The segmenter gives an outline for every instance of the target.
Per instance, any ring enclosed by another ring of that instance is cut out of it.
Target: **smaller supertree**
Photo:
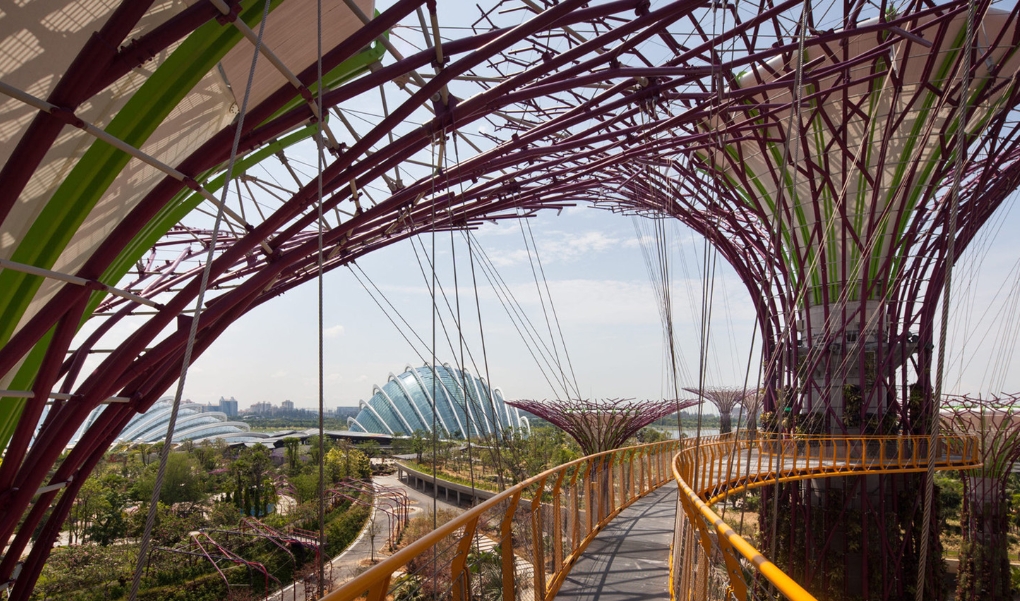
[[[699,400],[680,400],[590,399],[538,400],[507,401],[507,404],[537,415],[559,427],[576,440],[586,455],[612,450],[620,447],[641,428],[667,415],[698,404]]]
[[[745,429],[752,430],[756,429],[757,421],[764,397],[764,393],[759,390],[751,390],[742,399],[741,404],[743,408],[744,416]]]
[[[694,388],[685,388],[685,390],[701,396],[717,407],[720,417],[720,434],[732,432],[732,412],[733,408],[744,403],[748,396],[757,396],[757,391],[737,388],[716,387],[718,388],[705,388],[701,390]]]
[[[957,600],[981,599],[995,601],[1011,599],[1011,575],[1007,549],[1008,516],[1006,486],[1012,467],[1020,457],[1020,393],[983,399],[964,396],[946,396],[942,402],[941,419],[943,428],[957,434],[976,435],[980,438],[980,449],[983,466],[977,469],[960,472],[964,487],[963,511],[961,521],[963,538],[957,587]]]

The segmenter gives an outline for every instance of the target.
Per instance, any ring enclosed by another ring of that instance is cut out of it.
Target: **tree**
[[[287,464],[291,473],[296,473],[300,468],[300,439],[293,437],[287,437],[282,440],[285,447]]]
[[[188,454],[181,452],[172,452],[168,455],[163,484],[160,492],[159,501],[171,507],[179,503],[198,503],[204,500],[205,496],[204,487],[204,473],[200,468],[195,458]],[[136,499],[146,503],[150,500],[155,483],[159,463],[152,463],[146,469],[135,484],[134,495]]]
[[[192,453],[194,457],[204,470],[208,472],[217,469],[217,459],[219,455],[218,450],[209,444],[208,441],[204,441],[199,445],[194,447]]]
[[[419,464],[422,462],[424,453],[428,450],[431,439],[424,431],[417,429],[411,434],[410,443],[411,450],[416,456],[416,460]]]
[[[274,483],[268,477],[272,464],[269,450],[260,444],[254,447],[243,449],[231,466],[231,471],[235,486],[233,497],[235,504],[246,515],[260,516],[269,513],[269,505],[276,501],[276,492]]]
[[[311,459],[310,464],[317,466],[319,463],[320,458],[319,453],[319,435],[315,435],[308,438],[309,454]],[[334,446],[332,439],[326,437],[323,442],[323,449],[324,453],[328,453]]]
[[[289,477],[289,482],[293,488],[296,499],[298,503],[306,503],[314,500],[318,498],[318,485],[319,481],[317,469]]]
[[[104,505],[108,503],[102,483],[97,478],[89,478],[82,486],[76,498],[66,521],[66,526],[69,533],[69,540],[72,545],[83,541],[87,530],[97,515],[105,511]]]
[[[368,458],[365,454],[348,444],[346,448],[333,448],[326,454],[325,463],[325,469],[328,480],[334,483],[347,478],[359,479],[369,477],[371,473],[370,463]]]
[[[382,454],[382,447],[377,441],[369,440],[356,445],[358,449],[371,459],[379,456]]]
[[[108,472],[100,478],[104,502],[96,505],[97,510],[85,531],[88,540],[103,546],[109,546],[126,535],[127,525],[124,511],[127,499],[125,492],[127,485],[127,480],[115,472]]]
[[[669,435],[659,429],[651,427],[645,427],[638,431],[637,436],[638,441],[645,444],[663,441],[669,439]]]

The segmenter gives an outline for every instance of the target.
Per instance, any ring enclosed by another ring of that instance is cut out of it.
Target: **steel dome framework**
[[[406,436],[418,431],[432,435],[434,428],[439,438],[463,440],[467,437],[501,437],[507,428],[530,428],[527,420],[516,408],[510,409],[505,403],[502,391],[497,387],[490,388],[485,379],[446,364],[432,367],[427,365],[416,368],[408,365],[400,375],[390,374],[386,384],[373,386],[373,396],[367,401],[359,401],[360,412],[356,417],[347,419],[351,430],[371,433],[394,435],[401,433]]]
[[[763,409],[821,414],[832,432],[847,428],[846,383],[861,387],[858,415],[895,414],[897,427],[914,432],[935,409],[930,383],[934,314],[946,268],[948,201],[959,123],[968,133],[955,246],[957,257],[1020,181],[1017,142],[1017,7],[995,11],[988,2],[797,2],[499,1],[485,6],[479,20],[446,30],[440,25],[456,17],[430,1],[400,0],[377,10],[361,0],[328,6],[322,56],[324,114],[318,110],[314,1],[270,0],[263,47],[242,123],[237,118],[264,3],[211,1],[189,5],[127,0],[99,5],[18,6],[0,20],[0,37],[8,50],[0,64],[3,166],[0,172],[0,411],[0,541],[11,546],[0,563],[0,583],[9,580],[34,531],[40,532],[11,595],[26,600],[81,484],[129,421],[150,407],[178,378],[207,249],[212,246],[210,293],[197,323],[196,358],[238,317],[317,275],[318,191],[314,144],[318,121],[323,123],[323,241],[326,271],[418,233],[466,228],[579,203],[682,220],[707,238],[740,274],[756,305],[768,360]],[[973,8],[983,36],[963,62],[961,23]],[[55,472],[57,456],[94,408],[107,406]],[[902,583],[887,580],[865,596],[895,598],[907,595]],[[237,178],[223,182],[235,134],[239,134]],[[422,41],[404,54],[394,44],[395,32]],[[222,207],[226,222],[212,233],[208,216]],[[908,572],[902,540],[892,568]],[[134,331],[118,339],[115,325],[131,323]],[[903,165],[898,175],[883,172],[888,163]],[[962,81],[971,99],[960,103]]]

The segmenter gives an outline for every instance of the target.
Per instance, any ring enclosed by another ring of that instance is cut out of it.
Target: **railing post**
[[[561,487],[566,471],[561,470],[552,490],[553,504],[553,551],[554,555],[553,568],[553,574],[558,573],[562,566],[562,544],[563,532],[562,515]]]
[[[593,513],[597,512],[597,499],[593,499],[593,476],[595,459],[589,459],[587,471],[584,476],[584,490],[586,510],[586,520],[587,528],[583,535],[587,536],[592,531],[593,525]]]
[[[531,503],[532,523],[532,546],[534,550],[533,567],[535,601],[539,601],[545,597],[545,571],[544,544],[542,516],[542,498],[547,478],[542,478],[538,483]]]
[[[603,481],[603,485],[609,494],[606,500],[606,512],[599,516],[599,524],[611,513],[616,510],[616,480],[613,476],[613,470],[615,465],[620,465],[615,459],[619,452],[608,454],[608,464],[605,470],[606,477]]]
[[[452,593],[453,601],[470,601],[470,575],[466,567],[471,544],[476,531],[478,516],[465,525],[464,533],[458,544],[457,554],[454,558],[451,565]]]
[[[728,526],[720,521],[716,524],[717,540],[725,562],[731,588],[736,599],[747,599],[747,586],[744,580],[742,571],[734,549],[727,535],[727,531],[733,532]]]
[[[521,494],[521,490],[517,490],[511,497],[505,514],[501,522],[501,536],[500,547],[502,567],[502,575],[503,601],[511,601],[515,599],[515,558],[513,550],[512,531],[512,522]]]
[[[634,478],[634,454],[644,452],[642,451],[635,451],[630,453],[630,459],[627,463],[627,482],[630,486],[627,487],[627,498],[632,499],[638,495],[635,492],[637,485],[637,479]]]
[[[388,591],[391,575],[387,574],[381,579],[369,588],[366,601],[384,601],[385,598]]]

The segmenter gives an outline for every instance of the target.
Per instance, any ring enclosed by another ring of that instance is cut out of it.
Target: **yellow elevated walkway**
[[[815,599],[725,523],[709,506],[732,494],[775,483],[827,477],[920,472],[927,471],[929,442],[928,436],[782,437],[759,435],[753,438],[713,437],[686,446],[674,457],[673,472],[680,491],[671,565],[671,597],[679,601],[701,601],[729,599],[748,599],[749,583],[758,575],[766,579],[786,598],[798,601],[809,601]],[[935,470],[972,469],[981,465],[977,437],[942,436],[935,438]]]
[[[674,479],[679,487],[679,504],[671,564],[670,589],[676,599],[689,601],[726,598],[727,593],[746,600],[749,581],[759,576],[771,582],[781,594],[796,600],[813,598],[717,517],[709,505],[733,493],[776,482],[811,478],[878,473],[920,472],[927,468],[927,437],[780,438],[740,438],[725,436],[650,444],[589,456],[544,472],[499,494],[412,543],[327,595],[329,601],[413,600],[423,596],[461,601],[479,597],[526,601],[552,601],[572,565],[604,525],[637,500]],[[937,440],[937,469],[967,469],[978,465],[977,438],[942,437]]]

